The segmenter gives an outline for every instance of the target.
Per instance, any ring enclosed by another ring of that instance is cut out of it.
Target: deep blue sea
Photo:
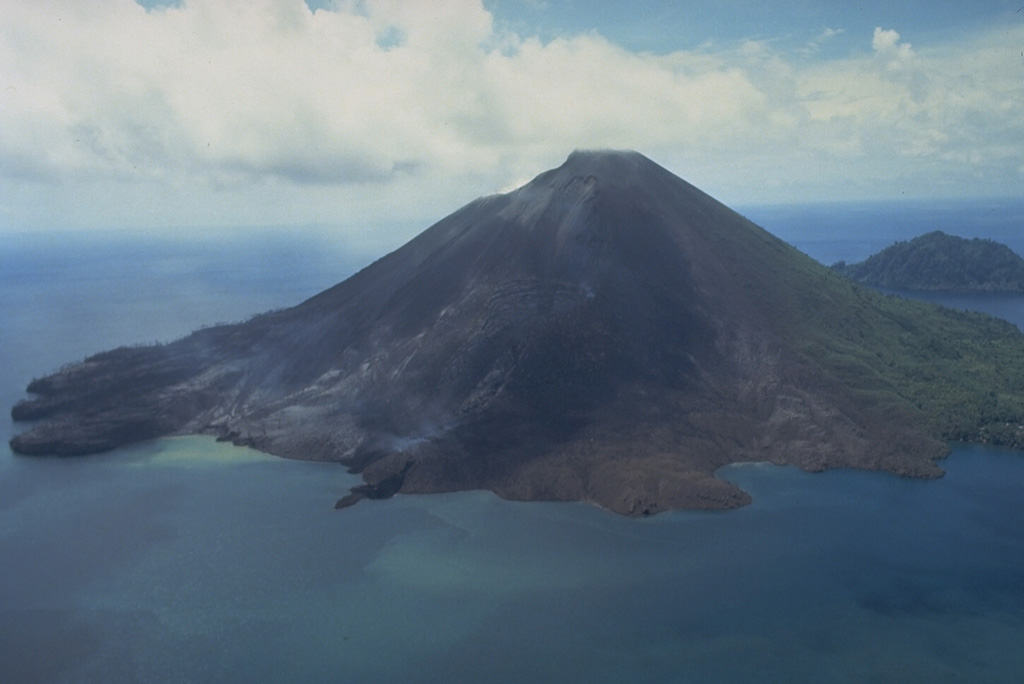
[[[0,682],[98,684],[395,682],[805,684],[869,682],[1019,683],[1024,663],[1024,453],[957,445],[937,482],[850,471],[816,474],[757,464],[733,466],[720,473],[753,494],[753,505],[733,512],[681,512],[632,521],[583,504],[512,503],[483,492],[399,497],[335,512],[332,504],[356,480],[338,465],[286,461],[201,438],[168,438],[85,459],[15,458],[5,444],[15,430],[6,413],[31,378],[103,349],[127,343],[174,339],[197,327],[296,303],[352,273],[369,259],[346,252],[341,243],[313,230],[241,233],[198,241],[136,237],[5,236],[0,246]],[[1024,254],[1024,201],[941,205],[893,204],[747,208],[743,213],[820,261],[859,260],[892,242],[932,230],[999,239]],[[945,297],[954,306],[985,310],[1024,325],[1024,297]]]

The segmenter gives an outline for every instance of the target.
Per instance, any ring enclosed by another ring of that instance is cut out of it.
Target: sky
[[[393,245],[480,195],[506,191],[561,163],[573,149],[636,149],[731,206],[803,202],[1024,196],[1024,0],[851,1],[847,0],[651,0],[635,3],[589,0],[74,0],[3,0],[0,4],[0,232],[115,230],[197,234],[233,227],[328,226],[357,245]]]

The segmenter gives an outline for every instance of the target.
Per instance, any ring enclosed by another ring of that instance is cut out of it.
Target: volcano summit
[[[624,514],[641,515],[670,509],[736,507],[750,497],[713,473],[724,464],[762,460],[814,470],[849,466],[926,477],[942,474],[934,461],[946,453],[945,438],[1013,442],[1024,417],[1024,337],[1009,323],[884,296],[840,277],[636,152],[579,152],[514,192],[477,199],[355,275],[291,309],[267,313],[246,322],[204,329],[171,344],[117,349],[94,356],[28,385],[32,397],[13,407],[14,419],[42,421],[10,441],[21,454],[83,455],[162,435],[204,433],[290,458],[340,461],[363,475],[365,483],[344,502],[402,492],[438,492],[483,488],[512,499],[590,501]]]

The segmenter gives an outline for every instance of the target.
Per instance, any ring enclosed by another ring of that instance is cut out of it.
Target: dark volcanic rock
[[[849,362],[821,353],[843,329],[847,315],[873,320],[880,296],[848,283],[636,152],[580,152],[515,192],[478,199],[342,283],[294,307],[234,325],[206,329],[169,345],[109,351],[29,385],[34,397],[14,407],[15,419],[44,421],[11,441],[17,453],[81,454],[170,433],[207,433],[286,457],[342,461],[363,475],[366,484],[338,505],[349,505],[361,497],[485,488],[516,500],[589,500],[621,513],[641,515],[670,509],[736,507],[749,501],[746,494],[712,474],[727,463],[756,460],[795,464],[811,470],[847,466],[932,476],[945,447],[927,427],[921,410],[873,375],[858,388],[843,379]],[[871,340],[859,342],[869,360],[877,356]]]

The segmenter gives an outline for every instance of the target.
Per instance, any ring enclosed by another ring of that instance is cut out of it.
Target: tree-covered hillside
[[[791,247],[764,235],[764,242],[748,255],[738,243],[729,248],[745,266],[754,296],[760,298],[760,306],[774,311],[794,348],[855,395],[869,414],[899,416],[923,425],[932,434],[944,440],[995,444],[1024,449],[1024,336],[1013,324],[983,313],[957,311],[934,304],[882,293],[837,275]],[[773,251],[774,259],[763,257]]]
[[[853,264],[839,262],[832,266],[834,270],[858,282],[875,287],[905,290],[962,292],[1024,292],[1024,260],[1005,245],[986,239],[966,239],[935,231],[907,241],[900,241],[859,263]]]

